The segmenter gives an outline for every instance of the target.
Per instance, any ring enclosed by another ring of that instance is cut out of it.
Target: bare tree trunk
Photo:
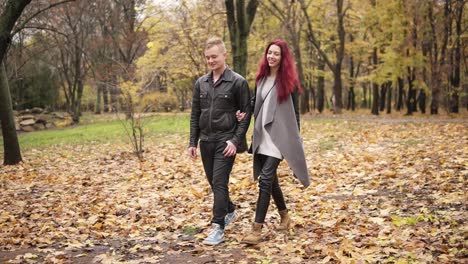
[[[4,149],[4,165],[11,165],[16,164],[22,161],[21,153],[14,122],[13,112],[10,91],[8,85],[8,81],[3,62],[12,38],[11,33],[16,22],[21,15],[24,9],[32,0],[17,0],[13,1],[7,1],[0,15],[0,62],[1,66],[0,73],[0,120],[1,124]]]
[[[72,118],[74,122],[78,123],[81,116],[81,101],[84,87],[82,79],[80,78],[77,83],[77,93]]]
[[[333,73],[334,77],[333,94],[335,99],[334,108],[334,112],[337,114],[341,114],[343,105],[342,96],[342,87],[341,70],[342,62],[344,57],[345,39],[346,33],[344,27],[344,17],[346,12],[343,8],[343,0],[336,0],[336,4],[337,18],[338,21],[336,30],[339,40],[336,48],[335,46],[336,62],[332,62],[332,61],[322,48],[319,40],[316,36],[316,32],[314,31],[310,17],[307,11],[307,6],[303,0],[299,0],[307,25],[307,35],[308,39],[313,45],[316,49],[319,55],[330,69]]]
[[[297,33],[296,28],[292,23],[291,18],[294,19],[294,17],[288,15],[287,21],[283,21],[288,25],[286,25],[291,41],[291,45],[293,49],[293,54],[295,58],[297,70],[298,77],[302,88],[303,88],[303,92],[300,96],[300,113],[303,114],[310,111],[309,98],[309,92],[307,88],[306,90],[305,84],[304,69],[303,71],[302,60],[300,42],[300,34],[301,28],[300,30],[300,26]],[[291,10],[288,11],[291,12]]]
[[[391,113],[392,105],[392,82],[388,82],[387,89],[386,111],[387,114],[389,114]]]
[[[364,108],[368,108],[367,98],[368,90],[368,83],[366,82],[364,83],[362,83],[361,86],[363,90],[363,98],[361,102],[361,106],[360,107]]]
[[[72,115],[72,119],[74,123],[79,123],[79,119],[81,115],[81,99],[83,91],[82,68],[82,52],[80,48],[79,44],[76,43],[74,50],[75,61],[74,62],[74,68],[75,66],[74,73],[75,73],[74,78],[72,97],[73,98],[72,113],[69,113]],[[83,47],[83,45],[80,46]]]
[[[16,164],[22,161],[22,158],[19,144],[17,136],[11,100],[6,72],[5,67],[3,63],[1,63],[0,76],[0,116],[2,133],[3,137],[4,153],[4,165],[11,165]]]
[[[445,65],[445,57],[451,24],[451,20],[449,17],[451,1],[446,1],[444,8],[444,28],[442,38],[442,42],[440,47],[437,40],[438,34],[435,22],[433,9],[436,4],[436,0],[434,0],[432,4],[429,4],[428,9],[428,18],[430,22],[431,27],[430,31],[431,35],[430,43],[431,43],[430,55],[431,59],[431,75],[432,95],[432,99],[430,108],[431,110],[431,114],[438,114],[438,110],[441,102],[442,91],[441,86],[442,85],[441,72]]]
[[[323,112],[324,108],[325,92],[324,94],[325,88],[324,86],[325,82],[324,77],[322,74],[318,77],[317,88],[317,110],[321,113]],[[319,71],[324,71],[325,69],[325,63],[322,58],[319,57],[318,62],[318,66],[317,66]]]
[[[313,83],[313,79],[312,74],[307,74],[306,81],[306,87],[303,89],[307,89],[309,93],[309,107],[308,112],[313,111],[311,110],[316,109],[316,93],[314,89]],[[310,103],[312,103],[311,107],[310,104]]]
[[[305,83],[304,71],[303,71],[301,54],[300,49],[300,40],[298,35],[296,41],[293,41],[294,54],[297,66],[298,75],[300,83],[303,89],[303,93],[300,95],[301,99],[300,100],[300,113],[303,114],[307,112],[310,112],[309,97],[309,91],[306,87]]]
[[[455,17],[456,31],[455,46],[453,50],[453,63],[451,63],[453,69],[451,72],[451,76],[450,80],[452,91],[452,95],[450,107],[450,111],[453,113],[459,113],[459,103],[461,88],[460,89],[461,61],[461,47],[462,29],[462,25],[463,11],[464,5],[463,0],[459,0],[457,1]]]
[[[103,108],[103,110],[106,114],[106,112],[110,112],[109,103],[109,90],[107,82],[102,88],[103,88],[103,104],[104,102]]]
[[[408,90],[407,105],[407,115],[412,115],[413,112],[417,111],[417,91],[415,87],[414,86],[416,78],[416,67],[407,66],[407,71]],[[411,35],[413,48],[415,51],[417,47],[418,37],[417,22],[415,18],[413,20],[412,37]],[[409,48],[406,51],[407,58],[408,57],[410,57],[411,52]]]
[[[112,112],[118,112],[119,110],[118,105],[119,107],[119,99],[121,91],[120,91],[119,87],[116,86],[116,80],[113,80],[111,86],[109,90],[110,96],[110,107],[109,111]],[[124,105],[120,105],[121,107]]]
[[[426,99],[427,97],[425,91],[422,89],[421,88],[417,101],[418,101],[418,105],[420,110],[422,114],[426,113]]]
[[[371,113],[374,115],[379,115],[379,85],[375,82],[372,83],[373,95],[372,108]],[[373,65],[377,65],[378,61],[377,52],[377,48],[375,47],[373,51],[373,54],[372,59]]]
[[[465,82],[463,86],[464,88],[464,95],[465,93],[464,97],[465,107],[468,112],[468,82]],[[468,69],[465,69],[465,79],[468,79]]]
[[[379,85],[376,83],[374,83],[372,84],[373,88],[373,92],[372,107],[372,111],[371,111],[373,115],[379,115]]]
[[[97,92],[96,101],[95,112],[93,113],[97,114],[101,114],[101,102],[103,90],[102,84],[100,83],[99,82],[96,86]]]
[[[383,83],[385,84],[381,85],[380,92],[381,90],[380,95],[379,101],[380,105],[379,111],[382,112],[385,110],[385,106],[387,93],[387,88],[388,84],[387,83]]]
[[[350,74],[350,85],[349,89],[348,98],[347,110],[351,109],[353,112],[355,109],[355,94],[354,90],[355,82],[355,71],[354,60],[353,56],[350,56],[350,62],[349,66]],[[354,40],[352,34],[350,34],[350,42],[354,42],[352,41]]]
[[[344,48],[345,50],[345,41],[346,33],[344,27],[344,21],[345,11],[343,10],[343,6],[344,0],[336,0],[337,14],[338,21],[337,26],[337,32],[339,40],[339,45],[336,51],[336,61],[334,74],[335,76],[334,80],[335,80],[334,88],[333,88],[335,96],[335,114],[341,114],[343,106],[342,93],[342,80],[341,76],[342,68],[342,63],[345,53]]]
[[[402,110],[404,105],[403,101],[404,85],[404,79],[400,77],[398,77],[398,92],[397,107],[397,111],[401,111]]]
[[[245,0],[225,0],[228,27],[230,36],[234,70],[235,71],[243,76],[246,76],[247,70],[247,60],[248,56],[247,47],[247,41],[250,31],[251,25],[253,21],[259,4],[259,0],[250,0],[245,7]]]
[[[341,63],[338,63],[336,67],[336,71],[334,75],[333,96],[334,94],[335,99],[334,106],[334,113],[337,114],[341,114],[342,112],[343,105],[342,94],[342,87],[341,68]]]
[[[417,105],[417,101],[416,94],[417,96],[417,91],[414,87],[414,83],[413,82],[415,79],[414,69],[410,69],[410,67],[408,67],[408,91],[407,104],[406,102],[407,107],[407,111],[406,115],[410,115],[417,110],[416,105]]]
[[[350,110],[355,111],[355,99],[354,84],[352,84],[349,89],[348,98],[347,110],[352,109]]]

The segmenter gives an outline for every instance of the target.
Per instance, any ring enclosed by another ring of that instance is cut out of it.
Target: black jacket
[[[240,75],[227,68],[214,86],[211,72],[199,78],[196,82],[193,90],[191,120],[190,123],[190,147],[197,147],[199,140],[204,141],[225,141],[229,140],[237,146],[237,152],[242,152],[246,151],[247,145],[245,136],[249,126],[251,114],[250,101],[250,93],[247,81]],[[236,110],[247,113],[245,117],[240,123],[236,118]]]

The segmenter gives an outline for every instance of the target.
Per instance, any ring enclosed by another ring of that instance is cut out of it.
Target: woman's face
[[[278,45],[272,44],[269,48],[267,52],[267,58],[268,64],[270,68],[279,68],[281,61],[281,49]]]

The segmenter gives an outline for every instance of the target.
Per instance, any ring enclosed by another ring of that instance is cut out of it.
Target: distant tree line
[[[323,112],[327,107],[338,114],[345,110],[353,111],[358,108],[367,108],[373,115],[394,110],[409,114],[418,111],[438,114],[441,110],[457,114],[462,107],[468,109],[468,98],[466,42],[467,17],[463,0],[332,0],[271,0],[179,1],[162,3],[144,0],[17,0],[0,0],[0,51],[2,66],[0,88],[0,97],[3,138],[11,133],[12,110],[20,110],[36,106],[69,112],[77,124],[83,109],[92,109],[95,113],[123,111],[131,112],[123,94],[132,95],[132,104],[160,104],[160,108],[141,108],[146,109],[184,110],[189,107],[193,82],[208,70],[204,61],[203,48],[205,40],[210,36],[221,36],[227,43],[230,55],[229,65],[248,79],[252,86],[259,60],[267,43],[275,38],[284,38],[290,45],[294,54],[301,83],[304,89],[301,99],[301,112]]]

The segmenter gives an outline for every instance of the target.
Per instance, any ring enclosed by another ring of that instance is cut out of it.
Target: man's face
[[[209,67],[214,71],[219,70],[224,68],[227,54],[224,52],[222,50],[219,46],[215,45],[205,50],[205,58]]]

